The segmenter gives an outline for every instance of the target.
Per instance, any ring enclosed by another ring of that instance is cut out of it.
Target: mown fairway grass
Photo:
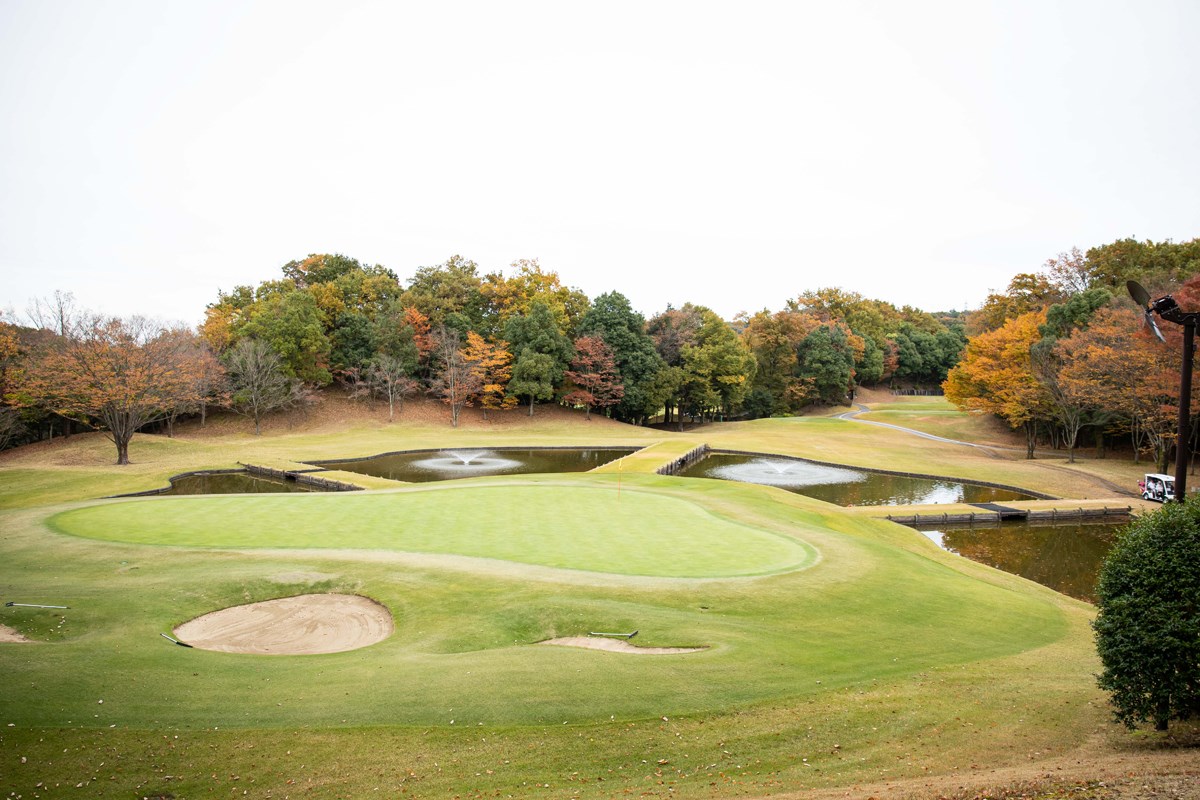
[[[1107,726],[1084,604],[941,552],[916,533],[774,489],[640,474],[657,466],[651,451],[629,459],[622,473],[495,479],[349,495],[93,500],[106,494],[161,485],[174,472],[246,461],[352,455],[433,445],[536,444],[654,443],[667,461],[704,440],[739,449],[866,456],[953,476],[981,468],[969,453],[930,448],[837,420],[778,420],[706,429],[702,438],[567,421],[503,431],[364,425],[328,434],[135,440],[133,468],[109,467],[105,445],[89,437],[0,460],[0,583],[5,601],[69,605],[66,611],[2,608],[0,619],[37,642],[0,646],[0,790],[31,796],[251,795],[332,797],[494,795],[613,796],[636,793],[719,796],[844,785],[1014,762],[1077,746]],[[398,631],[381,644],[347,654],[287,657],[229,655],[175,647],[158,635],[189,618],[226,606],[313,591],[359,592],[390,607]],[[680,656],[638,657],[536,645],[550,636],[636,629],[642,645],[707,645],[703,652]],[[1040,474],[1000,461],[1016,485]]]
[[[437,484],[372,494],[247,495],[138,499],[67,511],[50,519],[51,527],[62,533],[121,542],[196,547],[361,549],[470,556],[568,569],[639,576],[706,578],[759,575],[801,568],[816,560],[815,550],[796,538],[745,525],[733,518],[717,516],[699,504],[628,482],[621,493],[615,480],[571,481],[569,477],[553,480],[470,481],[457,484]]]

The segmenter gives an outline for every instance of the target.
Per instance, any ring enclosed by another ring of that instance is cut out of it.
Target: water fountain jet
[[[478,475],[496,474],[511,471],[520,467],[522,462],[513,458],[502,457],[485,449],[475,451],[439,451],[437,455],[420,459],[412,462],[411,467],[437,475],[449,477],[468,477]]]
[[[443,451],[449,456],[457,459],[465,466],[470,466],[473,461],[485,455],[487,451],[471,451],[467,452],[451,451]]]
[[[865,477],[863,473],[853,470],[782,458],[763,458],[759,457],[747,462],[725,465],[712,470],[712,476],[730,480],[776,486],[784,488],[803,487],[817,485],[861,482]]]

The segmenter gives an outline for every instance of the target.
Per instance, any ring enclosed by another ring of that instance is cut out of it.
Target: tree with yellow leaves
[[[1048,415],[1050,399],[1045,388],[1036,375],[1030,348],[1042,338],[1038,327],[1045,322],[1045,311],[1037,311],[1023,314],[1006,322],[999,328],[979,335],[969,341],[962,361],[951,370],[943,386],[946,398],[963,410],[974,413],[992,413],[1002,418],[1013,428],[1023,428],[1026,435],[1026,458],[1033,459],[1036,441],[1037,423]]]
[[[499,272],[488,273],[482,282],[480,290],[488,304],[494,330],[500,331],[511,317],[529,314],[535,302],[542,302],[549,308],[559,328],[570,335],[590,306],[590,300],[580,290],[562,285],[557,272],[544,270],[536,259],[520,259],[509,265],[513,272],[508,278]]]
[[[477,398],[486,418],[489,410],[507,410],[515,407],[518,401],[516,397],[507,394],[507,389],[512,373],[512,355],[504,341],[489,342],[472,330],[467,335],[467,344],[463,351],[463,357],[478,383]]]

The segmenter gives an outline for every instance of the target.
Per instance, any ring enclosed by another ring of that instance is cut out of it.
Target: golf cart
[[[1175,480],[1173,476],[1162,474],[1145,474],[1142,486],[1142,499],[1160,502],[1174,501],[1175,497]]]

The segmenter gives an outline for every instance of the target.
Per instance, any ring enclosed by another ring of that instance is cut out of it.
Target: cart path
[[[980,450],[994,458],[1002,458],[996,450],[1011,450],[1016,453],[1020,451],[1014,448],[995,447],[941,437],[914,429],[893,424],[857,418],[862,414],[872,410],[864,405],[856,403],[855,409],[836,415],[835,418],[888,428],[917,436],[932,441],[975,448]]]
[[[990,446],[946,438],[889,423],[860,419],[859,415],[872,411],[865,405],[856,403],[855,410],[836,415],[834,418],[883,427],[911,434],[932,441],[975,448],[993,458],[1004,458],[999,451],[1006,451],[1020,453],[1024,449],[995,446]],[[1118,495],[1124,496],[1139,497],[1138,493],[1104,478],[1089,473],[1088,477]],[[1077,476],[1079,472],[1060,465],[1050,464],[1043,461],[1041,467],[1061,471]]]

